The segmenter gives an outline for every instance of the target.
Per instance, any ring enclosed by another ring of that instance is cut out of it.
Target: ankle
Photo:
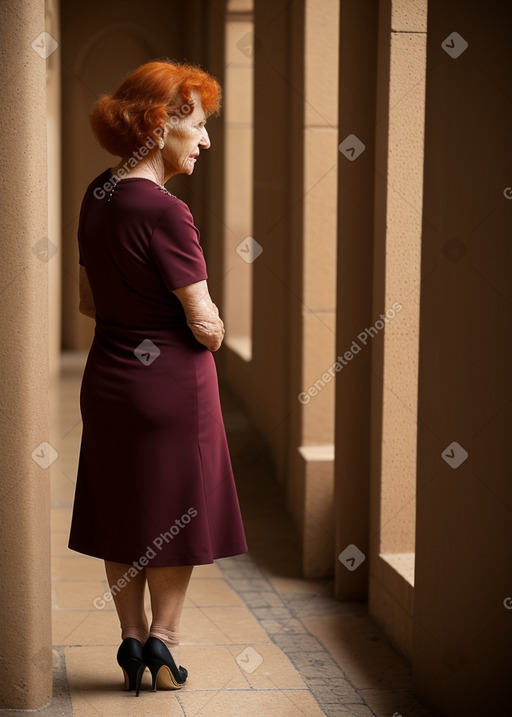
[[[179,632],[165,628],[153,625],[150,630],[149,637],[155,637],[161,640],[169,650],[177,666],[179,666]]]
[[[179,632],[156,624],[152,624],[149,633],[150,637],[155,637],[161,640],[168,646],[174,647],[179,645]]]
[[[147,627],[137,626],[127,626],[122,629],[122,640],[129,638],[133,638],[139,641],[143,645],[146,641],[148,637],[149,632]]]

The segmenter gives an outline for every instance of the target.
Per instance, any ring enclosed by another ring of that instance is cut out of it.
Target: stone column
[[[510,648],[512,612],[512,453],[510,440],[512,383],[510,352],[512,290],[510,276],[512,261],[512,166],[510,81],[512,8],[509,3],[490,4],[480,0],[463,5],[429,3],[428,22],[425,134],[425,163],[418,408],[418,478],[413,674],[415,691],[438,714],[462,717],[468,715],[504,715],[510,713]]]
[[[375,160],[375,128],[377,65],[378,2],[342,1],[340,8],[339,103],[339,141],[345,151],[340,153],[338,180],[338,225],[336,351],[346,362],[339,371],[336,385],[335,488],[336,554],[354,558],[368,555],[371,448],[371,376],[372,360],[371,347],[360,347],[358,337],[365,328],[373,323],[372,305]],[[357,569],[349,570],[340,560],[336,560],[336,594],[339,599],[365,599],[367,595],[369,560],[364,560]],[[360,141],[357,155],[354,136]]]
[[[62,271],[61,259],[62,255],[61,188],[61,99],[60,95],[61,77],[61,53],[57,49],[46,60],[47,143],[48,151],[48,230],[50,252],[48,256],[49,310],[49,345],[50,375],[52,379],[58,377],[60,368],[60,359],[62,339],[61,314],[62,298],[61,293]],[[55,38],[60,38],[60,23],[59,0],[46,0],[46,31]]]
[[[227,34],[232,61],[248,50],[254,63],[253,188],[252,237],[245,246],[252,246],[252,330],[240,341],[229,337],[221,355],[222,373],[249,408],[253,425],[268,444],[275,471],[300,534],[303,573],[310,576],[332,575],[334,550],[332,497],[333,493],[334,378],[326,372],[335,360],[334,333],[336,221],[338,3],[333,0],[319,4],[317,0],[296,2],[256,0],[254,4],[254,27],[235,42],[234,31]],[[242,136],[239,112],[234,116],[238,124],[239,147],[225,167],[228,202],[238,202],[235,214],[245,218],[247,210],[233,192],[248,133]],[[236,299],[235,275],[229,274],[223,312],[235,330],[247,327],[247,319]],[[235,254],[235,241],[225,251],[225,272],[231,271],[230,260],[238,273],[236,281],[248,291],[247,272],[237,269],[243,260]],[[247,19],[247,3],[231,2],[228,9],[240,20]],[[228,113],[229,130],[234,128],[233,116]],[[236,69],[230,66],[227,76]]]
[[[269,444],[276,471],[286,494],[288,507],[300,533],[303,573],[315,577],[332,574],[334,550],[332,498],[333,492],[334,380],[328,371],[335,359],[334,334],[336,221],[337,113],[337,69],[338,3],[334,0],[320,4],[312,0],[290,3],[286,0],[270,3],[256,0],[254,8],[254,79],[255,83],[253,237],[263,251],[253,263],[253,321],[250,381],[239,391],[251,407],[252,421]]]
[[[412,655],[412,622],[414,594],[418,356],[419,352],[419,302],[422,225],[422,205],[423,187],[427,1],[415,2],[413,13],[407,0],[388,0],[379,4],[379,28],[376,101],[374,238],[372,317],[368,329],[363,327],[362,344],[372,352],[371,401],[371,428],[369,568],[369,612],[392,638],[395,645],[408,657]]]
[[[290,466],[288,481],[288,505],[302,535],[303,573],[309,577],[332,576],[334,552],[334,425],[335,371],[336,229],[338,142],[338,47],[339,1],[305,0],[303,37],[292,42],[293,60],[290,75],[294,90],[290,115],[297,121],[296,131],[302,158],[302,175],[298,175],[291,159],[289,171],[299,203],[293,205],[289,255],[292,270],[290,283],[293,294],[300,300],[290,302],[291,338],[292,356],[297,357],[290,364],[290,405],[291,425]],[[296,68],[301,63],[303,67],[299,73]]]
[[[45,0],[3,0],[0,6],[0,32],[2,39],[2,62],[0,66],[0,85],[2,93],[2,121],[0,125],[0,170],[2,203],[0,212],[0,327],[3,348],[0,366],[0,576],[0,708],[37,709],[50,702],[52,673],[49,513],[49,464],[55,456],[48,444],[48,286],[46,115],[45,81],[47,57],[55,45],[45,34]]]

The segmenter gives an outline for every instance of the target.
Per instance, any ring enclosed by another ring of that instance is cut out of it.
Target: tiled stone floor
[[[227,394],[223,394],[224,414],[251,553],[195,568],[184,609],[181,633],[181,662],[187,666],[190,676],[186,688],[177,692],[151,692],[147,670],[139,698],[122,690],[122,675],[114,657],[121,637],[116,614],[110,602],[100,611],[92,603],[108,589],[101,561],[68,551],[67,542],[81,428],[78,400],[83,355],[65,357],[63,376],[53,388],[51,443],[60,454],[51,468],[52,495],[54,700],[41,714],[86,717],[125,715],[226,717],[351,716],[428,717],[429,713],[412,695],[409,666],[393,649],[368,617],[364,603],[340,603],[333,598],[331,580],[305,580],[300,577],[296,535],[283,507],[263,451],[238,404]]]

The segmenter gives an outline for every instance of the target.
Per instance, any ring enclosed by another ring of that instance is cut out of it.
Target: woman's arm
[[[197,340],[213,352],[220,348],[224,335],[224,325],[219,316],[218,309],[210,297],[206,279],[178,289],[173,291],[183,306],[187,319],[187,323]]]
[[[85,268],[80,265],[79,278],[79,312],[91,318],[95,318],[95,308],[94,301]]]

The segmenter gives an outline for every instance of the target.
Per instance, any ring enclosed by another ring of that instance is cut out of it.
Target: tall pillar
[[[253,312],[250,381],[240,391],[251,408],[253,423],[268,443],[279,480],[284,484],[288,506],[301,536],[303,573],[314,578],[332,574],[334,547],[332,500],[333,490],[334,373],[327,373],[335,360],[334,334],[336,217],[338,8],[336,0],[319,3],[314,0],[297,2],[256,0],[254,7],[254,170],[253,225],[254,238],[263,251],[253,262]]]
[[[290,285],[294,295],[300,301],[290,301],[291,345],[293,359],[290,365],[290,467],[287,486],[288,506],[298,526],[302,539],[302,566],[304,575],[310,577],[332,576],[334,557],[334,395],[336,272],[336,225],[338,142],[338,60],[339,4],[338,0],[323,0],[321,7],[317,0],[304,0],[303,37],[293,33],[291,70],[290,75],[294,88],[290,115],[296,119],[295,131],[302,158],[302,173],[297,172],[292,159],[289,169],[293,205],[289,253],[291,270]]]
[[[49,357],[51,378],[58,377],[60,369],[61,337],[61,311],[62,301],[61,292],[62,270],[61,260],[62,254],[61,238],[62,234],[61,211],[61,102],[60,92],[61,80],[60,74],[61,64],[60,51],[55,51],[46,60],[47,143],[48,151],[48,236],[50,241],[51,255],[48,262],[49,304]],[[59,0],[46,0],[46,29],[55,39],[60,37],[60,26]]]
[[[378,0],[363,3],[353,0],[342,0],[340,7],[339,106],[339,140],[341,144],[354,134],[366,147],[357,157],[350,151],[340,158],[338,178],[338,227],[336,345],[337,354],[344,357],[346,364],[339,372],[336,385],[335,490],[336,554],[340,554],[353,545],[364,555],[368,555],[369,537],[369,502],[371,435],[371,376],[372,360],[371,347],[360,349],[356,339],[364,328],[373,324],[372,302],[373,298],[373,256],[375,160],[375,117],[377,57]],[[368,559],[352,572],[336,559],[336,594],[339,599],[366,599],[368,587]]]
[[[0,83],[2,98],[2,120],[0,124],[0,178],[2,202],[0,212],[0,329],[3,349],[0,364],[0,635],[0,708],[36,709],[50,702],[52,672],[49,514],[49,464],[54,455],[46,443],[48,436],[48,286],[46,116],[45,83],[47,55],[53,47],[45,34],[45,0],[2,0],[0,7],[0,32],[2,39],[2,62],[0,66]]]
[[[424,196],[418,408],[418,471],[413,673],[414,687],[421,698],[440,715],[453,717],[511,714],[510,647],[512,632],[512,453],[510,440],[512,384],[510,353],[511,319],[512,210],[510,70],[512,66],[510,35],[512,8],[508,2],[491,5],[483,0],[466,3],[428,3]]]
[[[372,352],[370,453],[369,612],[403,654],[411,657],[414,599],[417,412],[419,333],[419,310],[418,295],[421,282],[422,200],[423,191],[427,0],[416,0],[413,13],[408,0],[388,0],[379,2],[379,16],[376,103],[373,289],[371,329],[365,329],[364,340]]]

